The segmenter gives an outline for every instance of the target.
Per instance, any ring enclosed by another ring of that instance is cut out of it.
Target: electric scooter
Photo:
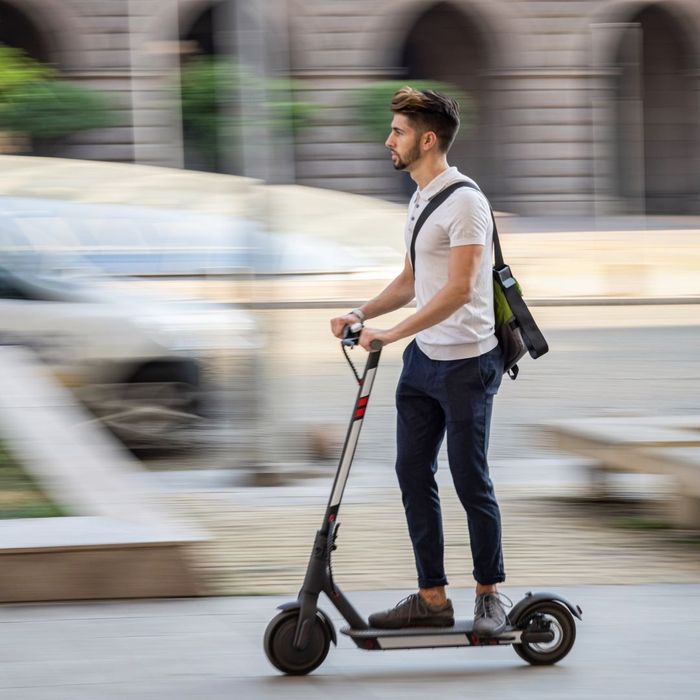
[[[358,323],[346,328],[340,345],[359,385],[359,389],[321,529],[316,534],[304,581],[297,599],[279,606],[281,612],[270,621],[264,636],[264,649],[269,661],[279,670],[288,675],[303,675],[312,672],[326,659],[331,643],[337,646],[337,636],[331,618],[318,607],[318,597],[322,591],[350,626],[341,629],[360,649],[375,650],[512,645],[515,652],[532,665],[551,665],[563,659],[573,647],[576,635],[575,617],[581,621],[582,609],[555,593],[528,593],[509,611],[506,629],[498,635],[482,638],[473,631],[473,620],[456,620],[453,627],[413,627],[394,630],[371,628],[367,622],[354,608],[333,579],[330,554],[335,550],[339,525],[338,514],[381,355],[381,341],[373,341],[362,377],[358,374],[346,350],[358,345],[362,324]]]

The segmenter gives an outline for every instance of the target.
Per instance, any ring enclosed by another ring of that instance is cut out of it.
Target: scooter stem
[[[337,517],[344,490],[354,456],[381,353],[381,347],[369,352],[362,377],[359,380],[359,388],[332,489],[321,528],[317,531],[303,584],[298,596],[298,602],[300,610],[299,617],[293,640],[293,646],[296,650],[305,648],[312,622],[316,614],[318,595],[324,591],[331,601],[354,629],[367,629],[367,624],[332,580],[331,569],[331,552],[335,547],[335,531],[337,527]]]
[[[359,382],[359,388],[353,411],[347,432],[334,482],[321,529],[324,534],[328,533],[332,524],[336,521],[338,512],[351,467],[371,392],[381,353],[381,346],[377,349],[369,352],[362,377]]]

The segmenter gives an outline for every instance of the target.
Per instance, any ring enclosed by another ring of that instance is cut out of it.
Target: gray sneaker
[[[507,617],[504,605],[501,598],[504,598],[508,603],[512,604],[508,598],[502,594],[498,593],[486,593],[476,597],[474,613],[474,621],[473,630],[478,636],[485,637],[495,636],[502,632],[507,626]]]
[[[454,612],[452,604],[449,598],[443,606],[437,607],[430,606],[415,592],[402,600],[393,608],[383,612],[375,613],[369,616],[369,624],[371,628],[390,629],[399,629],[409,627],[450,627],[454,625]]]

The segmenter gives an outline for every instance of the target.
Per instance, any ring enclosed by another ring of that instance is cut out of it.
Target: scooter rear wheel
[[[317,615],[309,632],[308,642],[305,648],[301,650],[294,647],[293,643],[299,612],[298,610],[284,611],[272,619],[266,630],[264,638],[264,649],[268,659],[277,669],[288,675],[305,675],[316,669],[325,659],[328,653],[331,641],[329,632],[321,618]]]
[[[513,645],[515,652],[522,658],[532,665],[550,665],[556,663],[565,657],[573,646],[576,636],[576,628],[574,619],[570,612],[561,605],[549,602],[541,602],[530,609],[518,623],[518,629],[539,631],[546,628],[554,632],[554,639],[550,642],[525,642]]]

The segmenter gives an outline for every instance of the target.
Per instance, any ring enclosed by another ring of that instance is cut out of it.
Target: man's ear
[[[427,151],[433,148],[437,145],[437,137],[434,131],[426,131],[422,136],[422,146],[424,151]]]

